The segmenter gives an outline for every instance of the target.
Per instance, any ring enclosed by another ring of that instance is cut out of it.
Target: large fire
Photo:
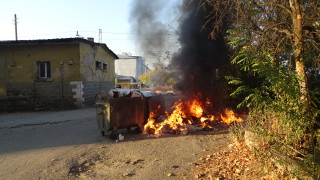
[[[201,94],[197,94],[191,99],[187,101],[182,101],[181,99],[175,103],[172,107],[172,113],[165,112],[167,113],[165,115],[160,117],[156,116],[156,112],[151,112],[149,116],[147,124],[144,127],[144,132],[151,134],[163,134],[167,133],[178,134],[192,130],[197,129],[209,128],[209,129],[213,128],[213,124],[218,123],[225,125],[229,125],[235,122],[242,122],[245,120],[230,109],[226,109],[224,113],[216,114],[215,115],[205,112],[206,107],[210,106],[211,104],[209,100],[206,100],[204,103],[200,101]]]

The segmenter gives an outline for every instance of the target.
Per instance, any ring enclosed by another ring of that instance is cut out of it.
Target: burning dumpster
[[[102,135],[106,135],[106,132],[111,132],[111,136],[117,133],[117,130],[125,128],[129,129],[132,127],[137,127],[137,130],[142,130],[144,125],[147,121],[150,112],[156,111],[160,113],[164,113],[164,99],[163,95],[149,92],[145,91],[121,89],[113,89],[106,93],[103,92],[96,95],[96,107],[97,121],[98,127],[101,131]]]

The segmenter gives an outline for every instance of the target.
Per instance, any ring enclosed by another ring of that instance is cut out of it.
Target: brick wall
[[[3,98],[1,102],[5,104],[6,108],[0,108],[0,112],[2,110],[8,109],[8,111],[13,110],[40,110],[44,109],[48,110],[59,109],[68,109],[76,107],[74,103],[73,94],[71,91],[72,86],[68,83],[54,82],[35,82],[33,83],[11,83],[7,84],[7,96],[4,100]]]
[[[84,92],[83,96],[85,101],[84,100],[84,105],[87,106],[93,105],[95,102],[95,95],[100,92],[103,91],[107,92],[111,89],[115,87],[115,86],[114,82],[84,82],[83,92]]]
[[[7,97],[0,99],[0,112],[8,111],[31,110],[51,110],[68,109],[85,107],[89,107],[95,104],[95,96],[98,92],[103,91],[109,91],[109,89],[114,88],[114,82],[91,82],[73,81],[71,82],[64,82],[63,84],[60,82],[46,82],[24,83],[13,83],[7,84]]]
[[[0,99],[0,112],[11,111],[34,110],[50,110],[69,109],[94,106],[95,101],[95,95],[100,92],[104,91],[108,92],[111,88],[114,88],[114,82],[91,82],[73,81],[71,82],[66,82],[62,84],[61,82],[46,82],[24,83],[13,83],[7,84],[7,96]]]

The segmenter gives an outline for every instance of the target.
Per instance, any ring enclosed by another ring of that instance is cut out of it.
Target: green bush
[[[273,56],[266,50],[256,51],[252,49],[252,46],[246,46],[246,41],[235,38],[230,42],[231,46],[238,48],[232,63],[244,73],[248,75],[229,76],[225,78],[229,79],[229,84],[237,86],[230,96],[244,96],[243,101],[239,103],[238,108],[246,106],[250,110],[247,123],[251,130],[263,137],[268,146],[277,149],[292,158],[300,160],[309,168],[316,167],[320,170],[317,158],[319,155],[319,144],[314,144],[320,142],[318,124],[317,120],[320,112],[317,106],[317,89],[315,88],[308,91],[308,99],[307,103],[301,99],[302,95],[300,91],[299,80],[294,69],[289,67],[286,61],[277,62]],[[231,131],[240,131],[233,133],[237,134],[242,133],[236,125]],[[253,86],[248,83],[248,79],[251,81],[256,81]]]

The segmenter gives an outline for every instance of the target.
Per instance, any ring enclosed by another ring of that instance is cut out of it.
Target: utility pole
[[[17,18],[15,13],[14,15],[15,29],[15,36],[16,42],[18,40],[17,27]]]
[[[102,29],[99,29],[99,43],[102,43]]]

